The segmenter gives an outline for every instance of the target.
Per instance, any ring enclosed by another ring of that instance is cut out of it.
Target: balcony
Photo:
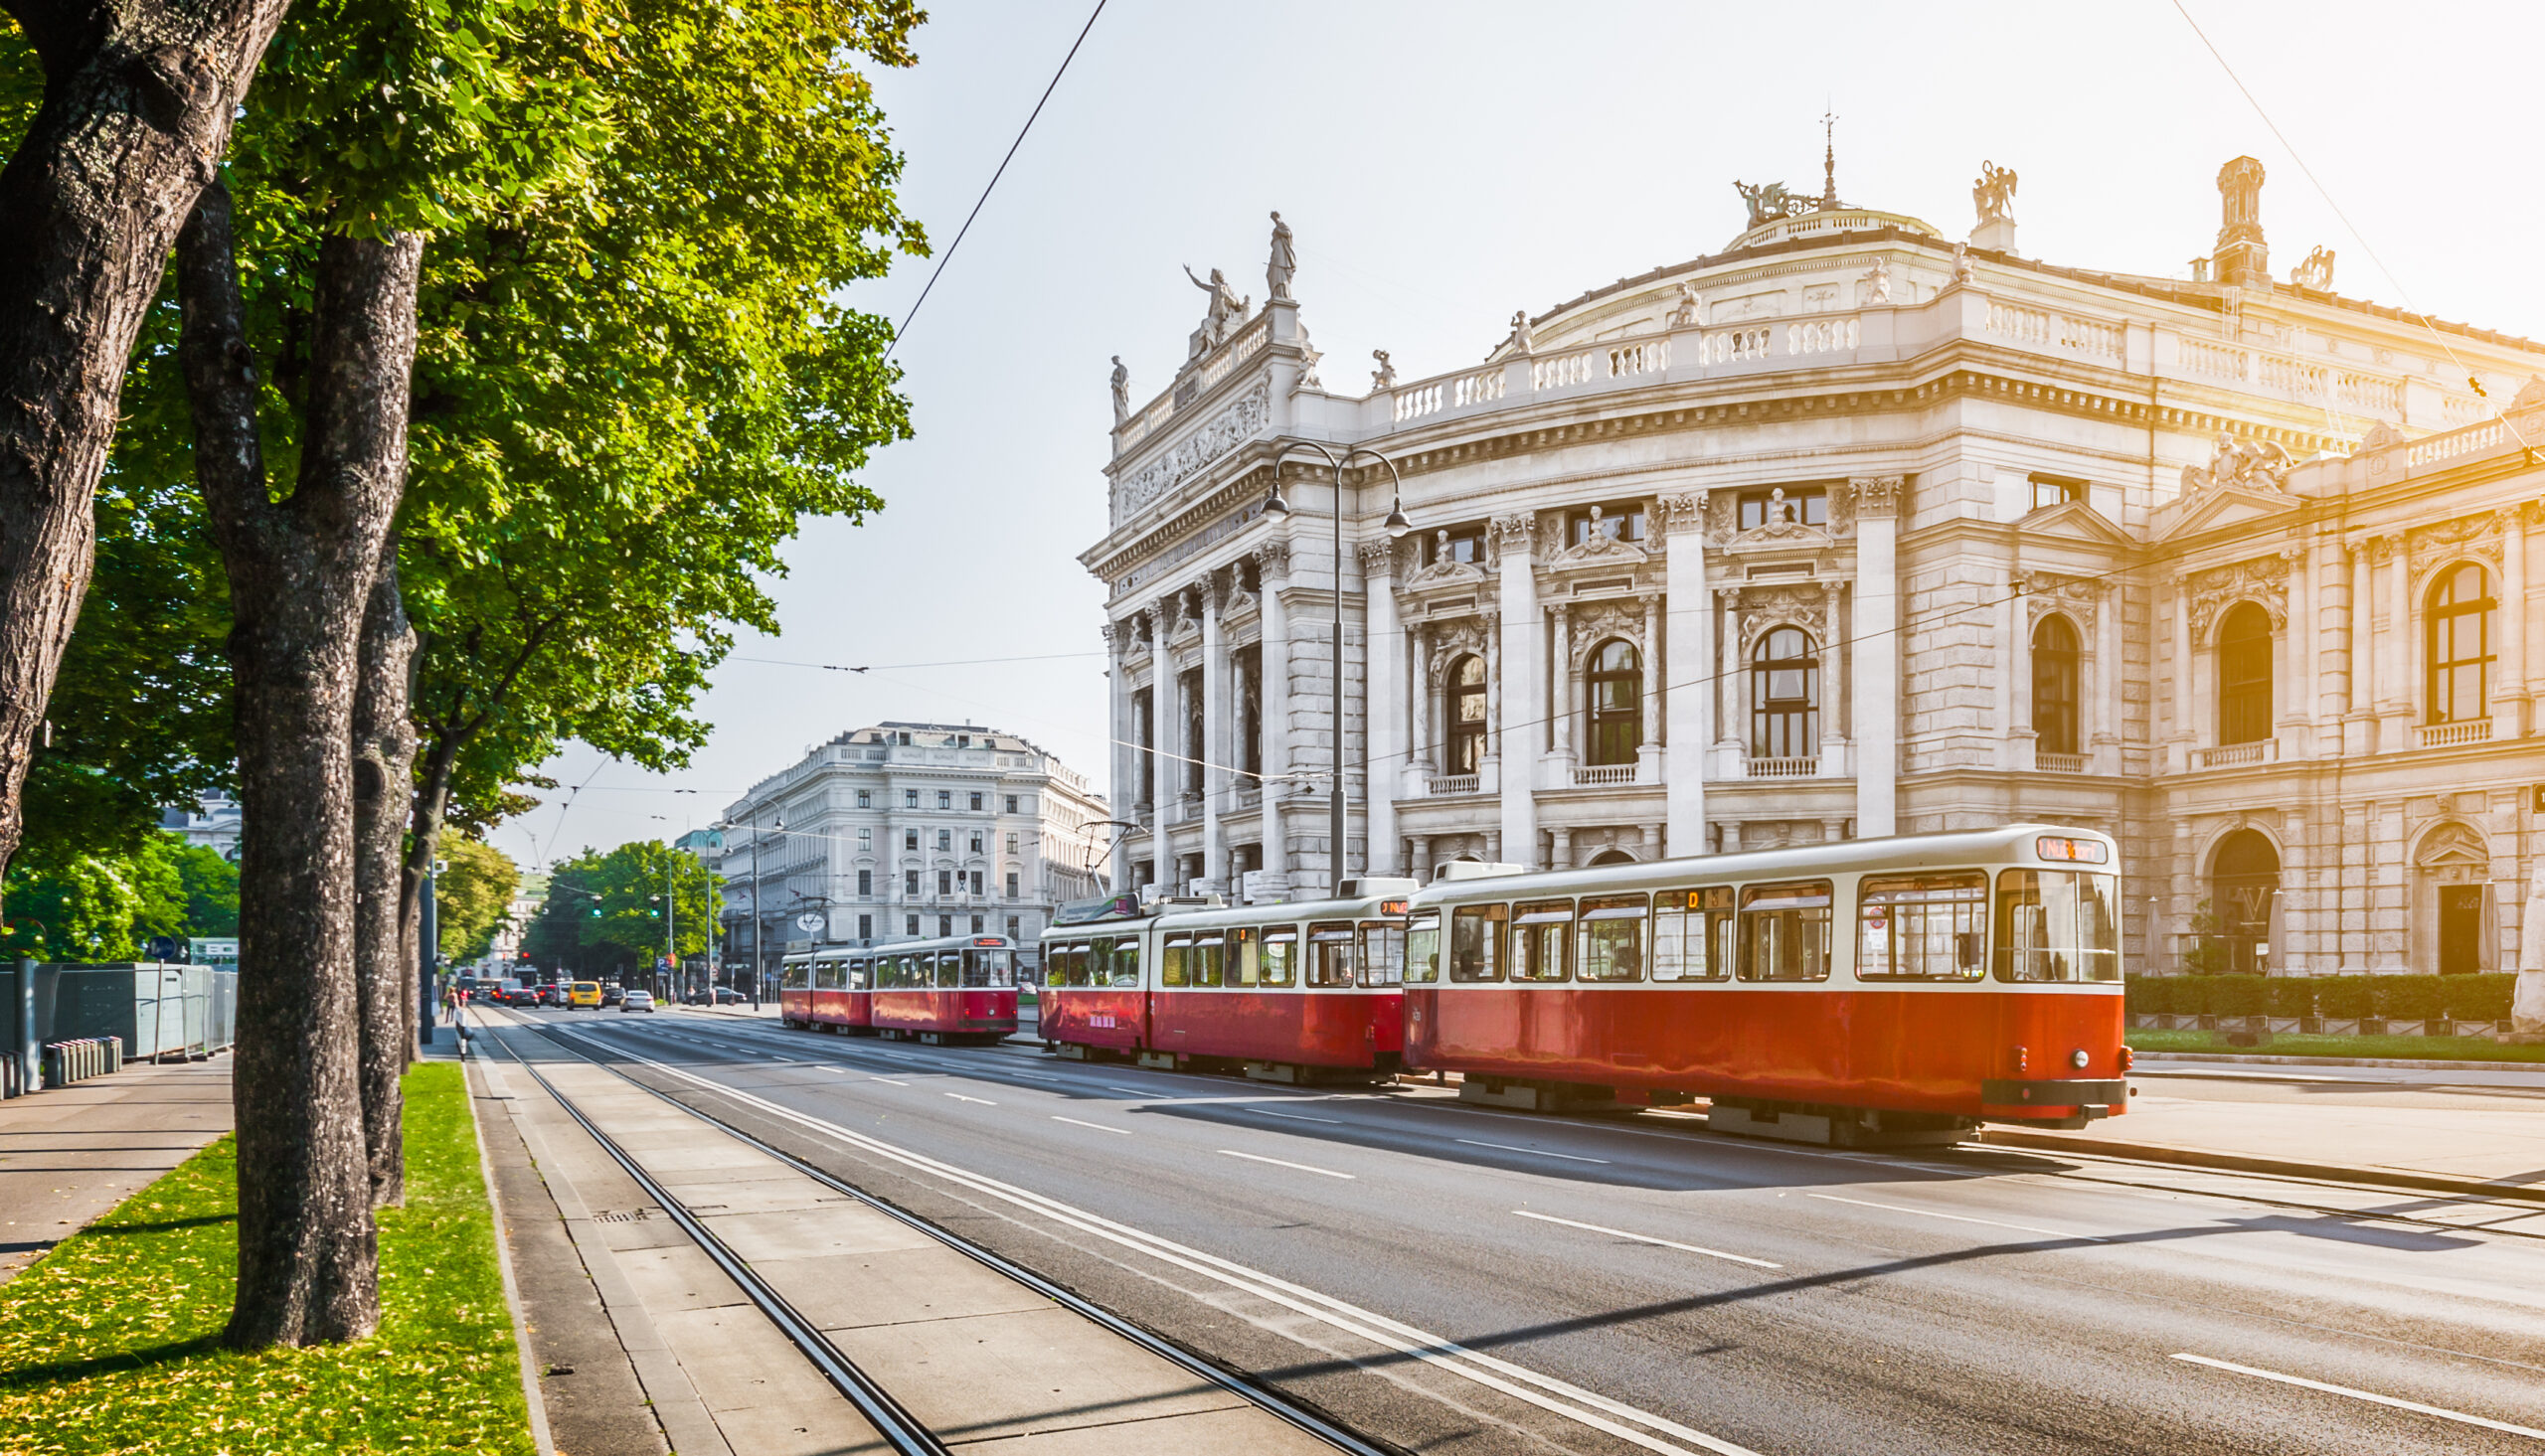
[[[1480,792],[1480,775],[1470,773],[1430,778],[1427,783],[1427,793],[1431,796],[1465,795]]]
[[[1819,770],[1820,759],[1818,755],[1780,757],[1752,757],[1745,760],[1746,776],[1753,779],[1788,779],[1817,777]]]
[[[2205,769],[2246,766],[2278,761],[2279,754],[2277,739],[2267,738],[2247,742],[2192,749],[2191,766],[2196,769]]]
[[[2467,721],[2417,726],[2417,745],[2424,748],[2454,747],[2487,741],[2492,737],[2493,722],[2487,718]]]
[[[1578,787],[1628,785],[1636,782],[1638,765],[1633,763],[1609,765],[1577,765],[1572,772],[1573,784]]]
[[[2074,774],[2084,773],[2088,771],[2090,761],[2087,755],[2035,752],[2035,766],[2038,771]]]

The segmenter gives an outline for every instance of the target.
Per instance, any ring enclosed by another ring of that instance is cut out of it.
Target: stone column
[[[1559,600],[1550,610],[1551,654],[1553,667],[1551,742],[1557,777],[1550,786],[1563,787],[1570,786],[1570,770],[1579,757],[1575,744],[1576,720],[1582,710],[1577,691],[1579,680],[1574,659],[1572,621],[1569,604]]]
[[[1571,843],[1571,829],[1557,826],[1550,831],[1551,845],[1547,868],[1553,870],[1563,870],[1572,868],[1573,854]]]
[[[1367,764],[1364,776],[1366,803],[1364,864],[1371,875],[1394,875],[1402,873],[1394,801],[1408,757],[1405,728],[1407,718],[1406,663],[1408,654],[1396,598],[1396,541],[1384,536],[1358,547],[1365,601],[1367,667],[1364,712]]]
[[[2121,752],[2122,717],[2121,620],[2123,604],[2123,589],[2120,579],[2109,579],[2098,588],[2094,635],[2095,669],[2095,720],[2090,729],[2093,770],[2100,774],[2119,774],[2121,770]]]
[[[1499,716],[1493,728],[1501,746],[1500,834],[1506,852],[1533,861],[1537,839],[1535,792],[1547,698],[1539,679],[1543,628],[1534,579],[1535,513],[1523,512],[1493,518],[1488,541],[1495,552],[1499,578],[1498,607],[1501,619]]]
[[[2388,752],[2411,747],[2411,723],[2414,697],[2410,672],[2413,618],[2408,540],[2403,534],[2393,534],[2379,539],[2389,570],[2385,592],[2387,631],[2379,665],[2380,711],[2386,722],[2382,744]]]
[[[1128,617],[1107,623],[1109,711],[1111,726],[1111,804],[1125,807],[1133,803],[1136,767],[1130,744],[1136,740],[1131,711],[1132,700],[1125,660],[1132,623]],[[1116,893],[1130,890],[1130,856],[1118,852],[1112,857],[1112,884]],[[1133,811],[1120,806],[1115,811],[1126,817]]]
[[[1887,476],[1852,479],[1857,515],[1857,566],[1855,637],[1866,646],[1857,661],[1853,741],[1856,745],[1857,831],[1860,837],[1883,837],[1896,833],[1896,795],[1899,770],[1899,668],[1901,657],[1896,537],[1903,477]]]
[[[2188,573],[2178,572],[2173,576],[2172,620],[2170,630],[2170,660],[2163,672],[2173,695],[2173,739],[2170,756],[2172,769],[2178,773],[2190,767],[2190,750],[2197,733],[2194,718],[2193,665],[2191,639],[2192,588]]]
[[[1662,664],[1665,695],[1676,697],[1677,712],[1667,734],[1664,772],[1668,849],[1681,857],[1704,853],[1706,753],[1714,735],[1710,707],[1718,697],[1708,680],[1713,662],[1713,596],[1707,585],[1703,520],[1705,496],[1701,493],[1662,499],[1659,512],[1664,551],[1665,601],[1676,617],[1668,629]]]
[[[1203,700],[1203,749],[1197,777],[1202,793],[1202,877],[1210,888],[1228,890],[1228,860],[1222,813],[1228,776],[1221,765],[1226,765],[1228,654],[1221,621],[1226,595],[1216,573],[1198,586],[1202,607],[1201,679]]]
[[[1406,627],[1410,658],[1407,668],[1407,694],[1410,701],[1413,728],[1406,772],[1402,775],[1408,796],[1426,794],[1429,776],[1437,772],[1442,756],[1441,742],[1434,726],[1434,695],[1431,684],[1432,631],[1428,624],[1417,623]]]
[[[1715,587],[1713,606],[1720,606],[1720,634],[1714,697],[1717,704],[1717,742],[1724,751],[1719,772],[1732,777],[1744,757],[1748,715],[1740,660],[1739,587]]]
[[[2314,715],[2318,624],[2315,612],[2316,594],[2312,578],[2313,556],[2310,545],[2302,536],[2297,543],[2280,554],[2285,563],[2289,626],[2285,636],[2289,691],[2284,719],[2292,731],[2284,735],[2281,750],[2286,757],[2310,757],[2314,748],[2311,727]]]
[[[1289,872],[1288,849],[1281,819],[1281,803],[1288,785],[1276,778],[1292,765],[1292,728],[1289,710],[1290,667],[1286,604],[1283,595],[1289,572],[1289,544],[1282,540],[1268,541],[1257,553],[1262,618],[1262,710],[1264,740],[1261,757],[1267,778],[1262,787],[1260,834],[1266,875],[1275,893],[1287,889]]]
[[[1852,771],[1848,751],[1850,719],[1846,668],[1852,648],[1842,624],[1842,583],[1834,577],[1824,583],[1824,627],[1821,646],[1823,711],[1819,760],[1819,777],[1844,778]]]
[[[2375,751],[2375,644],[2371,554],[2367,539],[2354,540],[2348,547],[2351,567],[2346,601],[2349,635],[2343,747],[2346,755],[2364,755]]]
[[[2011,647],[2011,660],[2005,664],[2008,690],[2007,767],[2020,771],[2036,769],[2037,732],[2033,721],[2033,620],[2029,598],[2034,583],[2022,573],[2014,575],[2020,590],[2010,594],[2003,607],[2009,614],[2006,637]]]
[[[1479,790],[1498,794],[1501,790],[1501,744],[1502,728],[1507,717],[1501,670],[1502,618],[1498,609],[1483,614],[1487,706],[1486,725],[1479,755]]]
[[[2497,740],[2521,737],[2526,729],[2526,613],[2525,511],[2521,505],[2499,512],[2498,522],[2503,535],[2501,588],[2495,595],[2500,632],[2494,672],[2498,680],[2492,690],[2493,736]]]
[[[1636,781],[1642,785],[1661,781],[1669,734],[1665,713],[1664,676],[1665,653],[1662,598],[1658,593],[1641,598],[1644,619],[1643,690],[1641,708],[1642,733],[1637,752]]]

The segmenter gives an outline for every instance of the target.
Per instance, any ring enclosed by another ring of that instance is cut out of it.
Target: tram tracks
[[[521,1024],[550,1043],[813,1182],[972,1261],[1284,1424],[1324,1449],[1360,1456],[1405,1456],[1400,1447],[1368,1440],[1246,1373],[1229,1369],[1110,1312],[987,1248],[878,1198],[729,1121],[692,1105],[569,1044],[568,1036],[534,1022]],[[516,1047],[496,1038],[503,1050],[728,1278],[902,1456],[952,1456],[954,1449],[787,1300],[786,1292],[724,1239],[666,1184],[647,1170],[641,1158],[605,1130]]]

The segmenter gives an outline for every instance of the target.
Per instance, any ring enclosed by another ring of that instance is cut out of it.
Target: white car
[[[620,1006],[622,1013],[640,1011],[651,1013],[655,1010],[655,1004],[650,992],[642,990],[630,990],[625,993]]]

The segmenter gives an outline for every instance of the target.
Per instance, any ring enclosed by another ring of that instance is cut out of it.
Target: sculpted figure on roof
[[[2015,169],[1998,167],[1990,161],[1983,161],[1979,177],[1975,180],[1972,193],[1978,222],[1983,225],[1992,222],[2011,221],[2011,200],[2017,191],[2018,177]]]

